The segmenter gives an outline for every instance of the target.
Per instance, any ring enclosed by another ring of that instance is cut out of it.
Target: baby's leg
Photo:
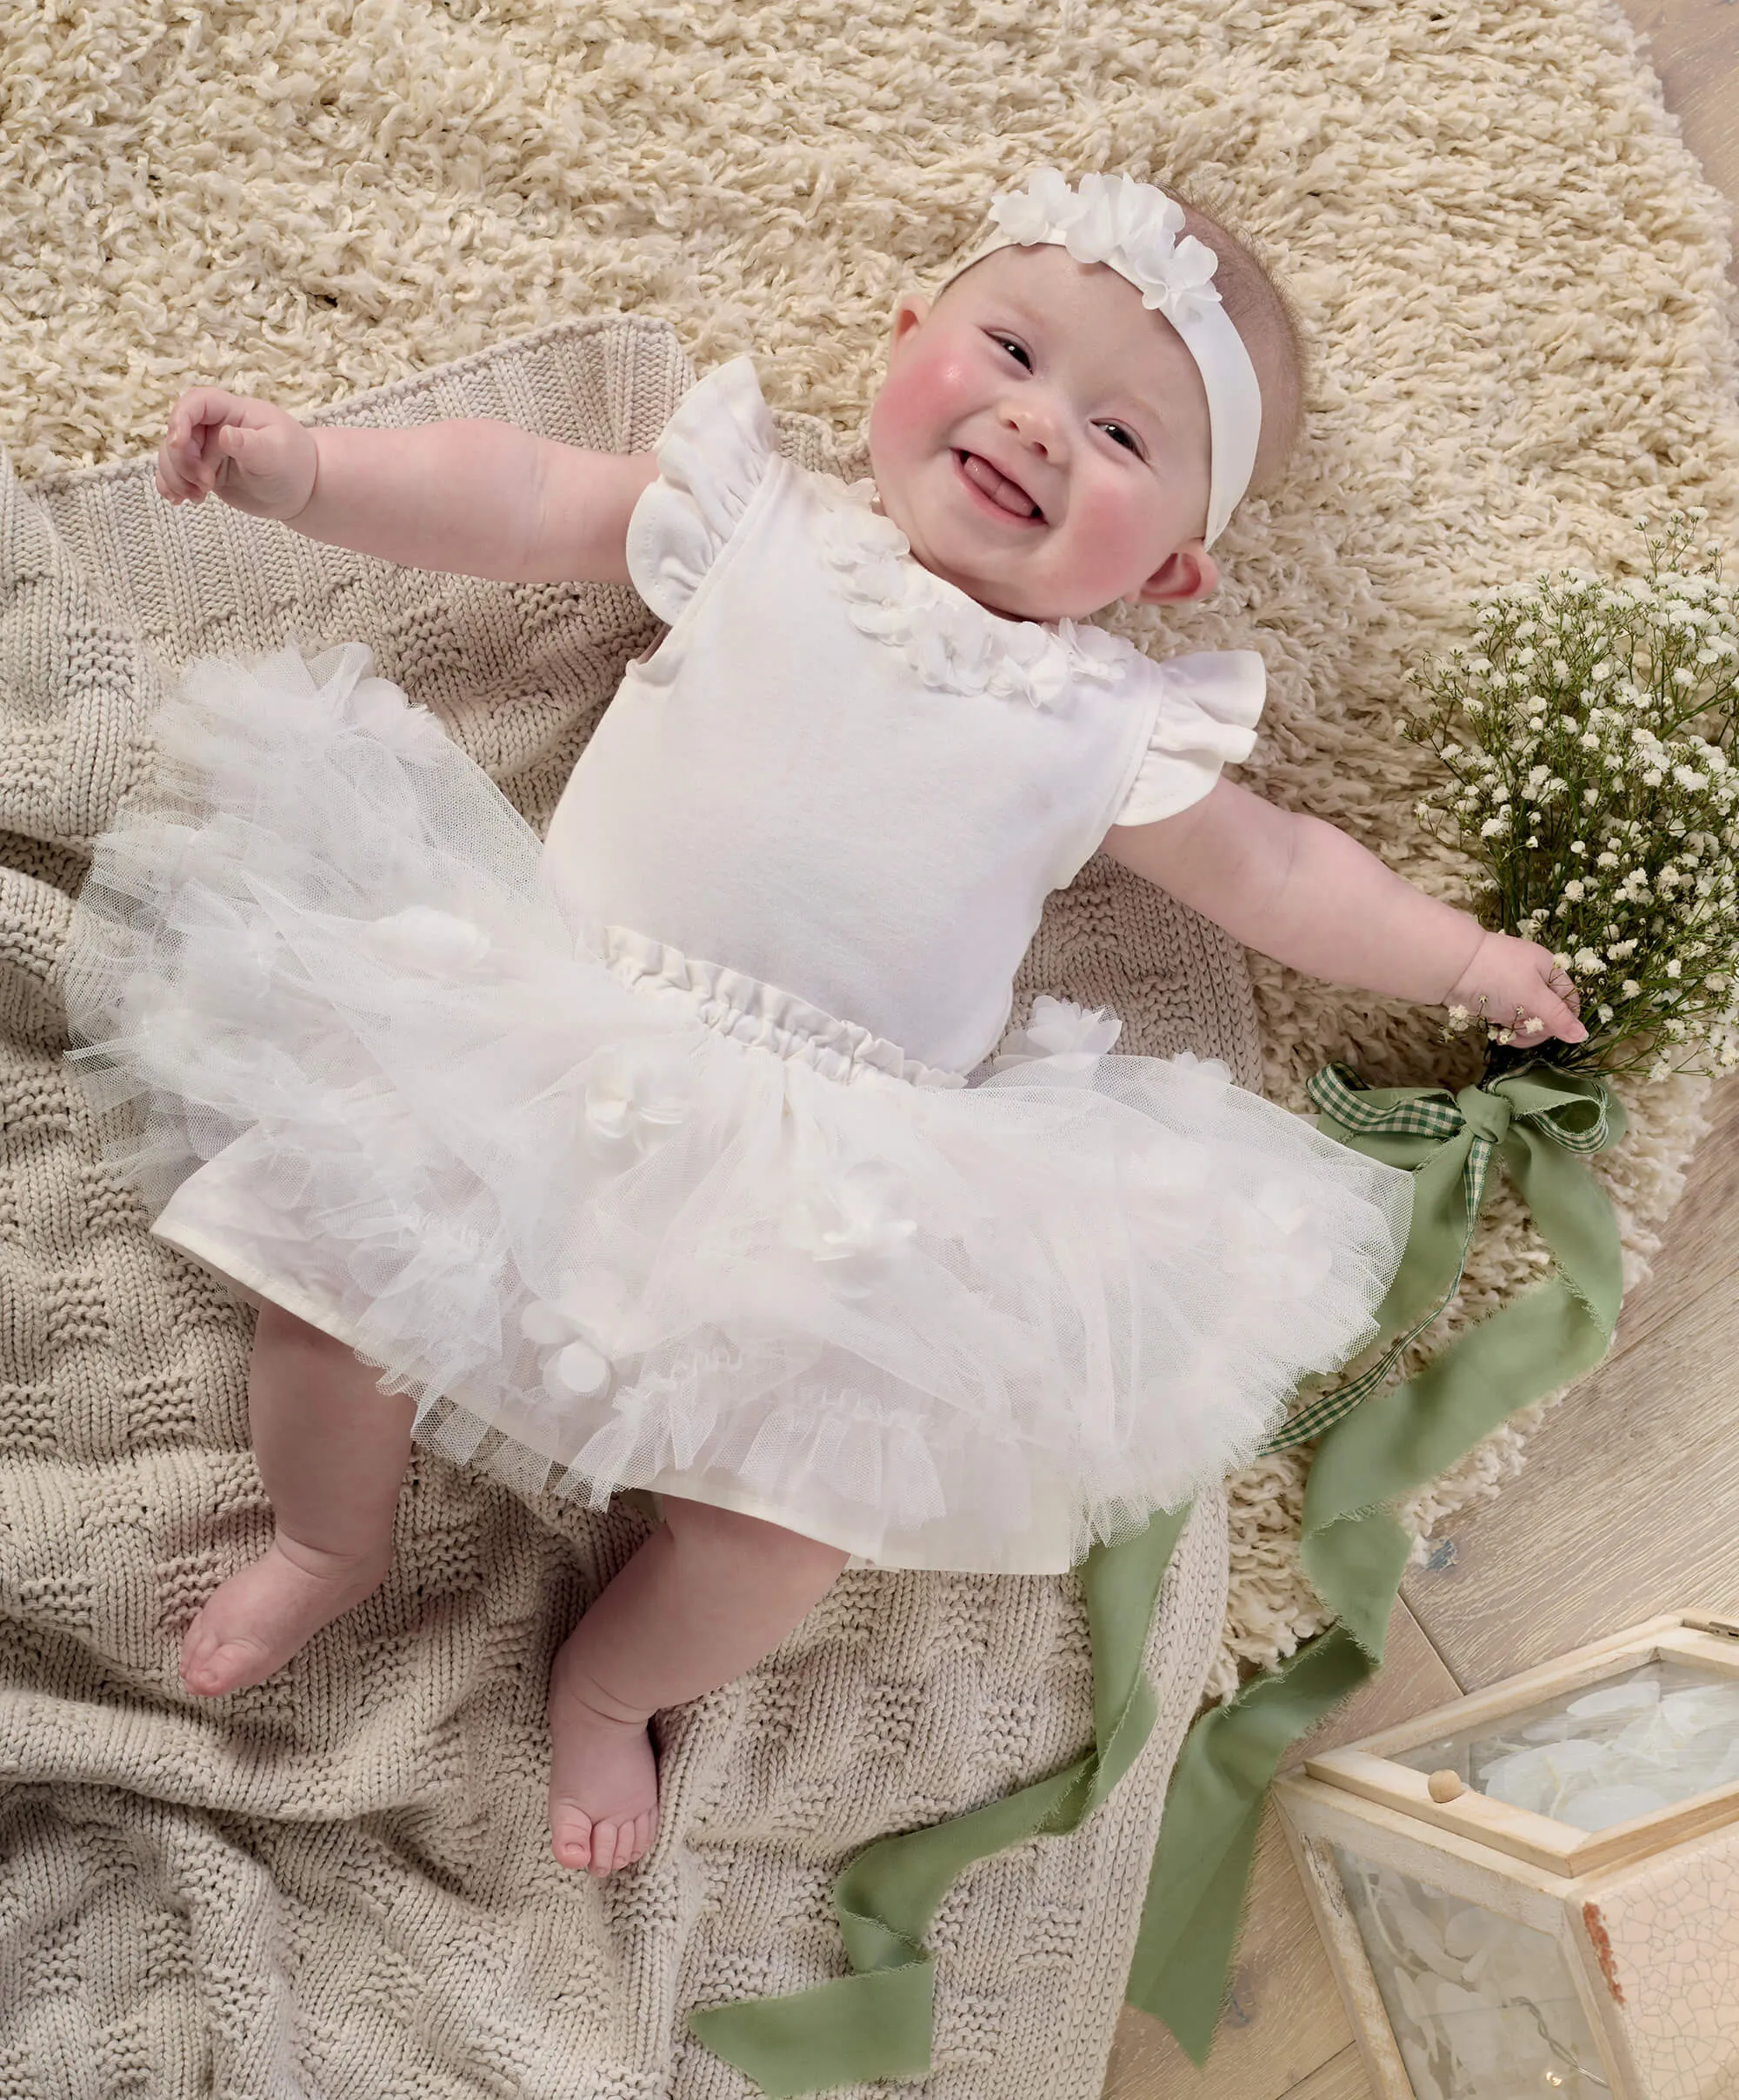
[[[743,1674],[779,1643],[829,1589],[850,1557],[845,1551],[764,1521],[685,1498],[665,1497],[665,1520],[595,1600],[554,1659],[549,1711],[554,1750],[550,1800],[552,1845],[557,1861],[601,1877],[638,1858],[651,1845],[656,1827],[656,1766],[646,1725],[653,1712],[694,1699]]]
[[[202,1608],[184,1635],[180,1665],[183,1683],[194,1692],[212,1697],[260,1682],[280,1668],[325,1623],[372,1592],[390,1565],[393,1516],[409,1454],[414,1404],[408,1396],[378,1391],[379,1371],[364,1366],[350,1348],[270,1302],[261,1304],[250,1370],[250,1421],[256,1458],[275,1517],[275,1537],[266,1553],[223,1583]]]

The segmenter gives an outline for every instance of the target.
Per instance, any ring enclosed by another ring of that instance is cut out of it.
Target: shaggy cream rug
[[[1430,758],[1394,734],[1405,664],[1452,640],[1469,590],[1568,560],[1616,568],[1639,543],[1629,517],[1699,501],[1733,539],[1739,442],[1722,202],[1700,177],[1614,0],[1071,1],[1035,10],[965,0],[570,8],[556,0],[307,0],[189,10],[167,0],[96,0],[71,13],[15,1],[6,12],[0,153],[0,433],[24,477],[152,450],[177,392],[209,381],[307,410],[570,316],[619,310],[670,319],[697,370],[752,350],[773,403],[823,417],[847,445],[860,431],[893,301],[972,232],[989,194],[1039,160],[1174,181],[1243,230],[1283,277],[1301,317],[1312,364],[1306,437],[1286,485],[1245,506],[1223,542],[1225,585],[1206,605],[1123,629],[1159,650],[1256,645],[1269,663],[1271,696],[1246,783],[1336,823],[1432,894],[1469,903],[1466,866],[1421,837],[1410,811]],[[1320,983],[1250,957],[1269,1095],[1302,1111],[1309,1073],[1344,1057],[1376,1085],[1473,1077],[1469,1048],[1439,1044],[1433,1012]],[[1296,1454],[1255,1467],[1233,1484],[1232,1597],[1216,1691],[1321,1627],[1294,1553],[1303,1463]],[[1704,1080],[1623,1081],[1631,1134],[1595,1168],[1620,1210],[1631,1283],[1645,1273],[1703,1121]],[[1544,1257],[1510,1191],[1497,1190],[1462,1296],[1429,1348],[1538,1273]],[[1513,1474],[1531,1414],[1502,1430],[1415,1506],[1421,1529]]]
[[[1156,650],[1257,646],[1272,693],[1246,783],[1337,823],[1433,894],[1469,902],[1466,866],[1421,838],[1410,814],[1429,758],[1394,733],[1407,663],[1452,641],[1471,589],[1567,561],[1616,569],[1638,543],[1629,519],[1696,501],[1739,538],[1739,439],[1722,203],[1700,179],[1613,0],[1072,0],[1028,10],[991,0],[569,8],[557,0],[284,0],[274,6],[92,0],[73,10],[11,0],[0,11],[0,439],[26,480],[148,454],[180,389],[210,380],[310,411],[575,317],[618,311],[669,321],[696,369],[752,350],[775,406],[817,417],[847,453],[859,435],[895,295],[930,274],[977,225],[987,196],[1042,160],[1174,181],[1246,232],[1289,287],[1312,354],[1306,438],[1286,485],[1244,509],[1224,542],[1226,586],[1183,617],[1123,625]],[[150,2079],[149,2036],[187,2034],[183,2087],[277,2099],[323,2078],[335,2092],[571,2093],[577,2052],[601,2100],[744,2093],[692,2043],[669,2053],[678,2006],[839,1973],[825,1890],[841,1847],[1049,1770],[1077,1750],[1085,1650],[1062,1583],[900,1590],[901,1660],[885,1660],[877,1577],[849,1586],[755,1682],[673,1717],[667,1746],[686,1846],[603,1900],[538,1876],[536,1667],[553,1629],[636,1543],[632,1509],[560,1535],[457,1470],[419,1460],[401,1583],[228,1735],[192,1726],[161,1673],[163,1634],[257,1530],[237,1413],[242,1363],[234,1307],[175,1292],[172,1336],[137,1323],[165,1301],[161,1275],[110,1301],[66,1249],[123,1222],[70,1148],[57,1095],[21,1065],[0,1074],[7,1140],[63,1147],[52,1204],[0,1184],[11,1343],[46,1370],[4,1388],[10,1777],[0,1850],[33,1863],[22,2027],[0,2037],[0,2086],[92,2095]],[[985,1865],[938,1917],[937,2095],[1086,2095],[1109,2029],[1138,1896],[1124,1793],[1081,1837]],[[1376,1085],[1472,1077],[1469,1049],[1440,1044],[1436,1014],[1306,980],[1257,957],[1203,1030],[1259,1021],[1265,1090],[1300,1111],[1311,1072],[1344,1057]],[[1229,1604],[1208,1684],[1218,1694],[1321,1628],[1295,1554],[1304,1461],[1292,1455],[1232,1483]],[[1594,1167],[1619,1209],[1630,1283],[1644,1274],[1703,1125],[1704,1081],[1627,1081],[1628,1139]],[[81,855],[37,836],[1,838],[8,1015],[53,1064],[52,964]],[[1442,1340],[1538,1273],[1545,1256],[1502,1187]],[[1529,1421],[1518,1420],[1417,1502],[1420,1530],[1513,1472]],[[1150,1659],[1206,1661],[1202,1556],[1218,1544],[1216,1499]],[[983,1737],[926,1763],[918,1677],[942,1656]],[[70,1557],[128,1568],[149,1475],[161,1591],[83,1587]],[[16,758],[46,750],[53,651],[33,663]],[[100,629],[57,637],[88,690],[122,672]],[[100,2003],[75,2011],[72,1907],[86,1946],[110,1949]],[[120,1362],[157,1362],[176,1343],[184,1370],[131,1383],[129,1423],[103,1414]],[[370,1688],[335,1757],[308,1717],[343,1707],[358,1658]],[[77,1709],[19,1699],[26,1649]],[[1185,1717],[1168,1711],[1141,1783],[1156,1797]],[[1167,1010],[1146,950],[1123,958],[1136,1004]],[[1008,1977],[968,1957],[1002,1917]],[[508,1746],[489,1801],[464,1791],[495,1743]],[[1031,1666],[983,1683],[971,1674],[1025,1642]],[[37,1500],[53,1448],[70,1455],[59,1501]],[[437,1650],[470,1657],[463,1682],[415,1665]],[[1115,928],[1140,917],[1098,863]],[[820,1743],[858,1760],[810,1784]],[[114,1799],[146,1751],[158,1785]],[[481,1510],[503,1552],[476,1563]]]

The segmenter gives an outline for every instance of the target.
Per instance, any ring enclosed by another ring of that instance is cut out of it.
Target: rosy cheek
[[[872,403],[867,435],[873,451],[884,457],[903,457],[912,450],[914,438],[921,422],[916,403],[903,373],[896,373],[885,383]]]
[[[963,361],[956,355],[916,348],[896,365],[872,406],[870,433],[872,445],[891,452],[934,437],[938,427],[959,414],[970,388],[970,376]]]
[[[1074,548],[1078,566],[1090,574],[1102,569],[1121,570],[1133,556],[1140,560],[1141,550],[1156,546],[1160,536],[1151,504],[1141,502],[1134,490],[1118,484],[1118,478],[1087,477],[1073,493]]]
[[[1070,497],[1073,513],[1081,542],[1091,548],[1127,543],[1138,526],[1134,507],[1124,492],[1103,477],[1087,472],[1079,476]]]

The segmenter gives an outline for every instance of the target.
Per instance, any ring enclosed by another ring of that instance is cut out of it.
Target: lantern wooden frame
[[[1711,1846],[1739,1890],[1739,1780],[1605,1830],[1587,1832],[1466,1789],[1449,1801],[1433,1798],[1426,1773],[1389,1761],[1446,1736],[1490,1725],[1556,1696],[1573,1696],[1654,1660],[1682,1663],[1739,1681],[1739,1619],[1687,1610],[1639,1625],[1343,1748],[1307,1757],[1301,1771],[1276,1780],[1275,1798],[1377,2100],[1416,2100],[1330,1848],[1332,1844],[1544,1933],[1558,1945],[1599,2048],[1612,2093],[1624,2100],[1688,2100],[1727,2088],[1706,2083],[1710,2050],[1731,2064],[1732,2090],[1739,2094],[1739,1908],[1723,1944],[1712,1948],[1716,2010],[1696,2014],[1707,2034],[1662,2036],[1673,2010],[1659,1993],[1674,1989],[1670,1975],[1637,1972],[1636,1891],[1657,1909],[1662,1855],[1683,1855],[1688,1873],[1701,1844]],[[1614,1950],[1614,1921],[1622,1919],[1622,1958]]]

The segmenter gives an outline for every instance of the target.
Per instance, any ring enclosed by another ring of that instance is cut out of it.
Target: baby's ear
[[[932,302],[921,295],[909,294],[902,297],[896,304],[892,321],[889,345],[890,356],[922,323],[930,310]]]
[[[1126,595],[1128,602],[1136,604],[1192,602],[1207,597],[1218,586],[1218,567],[1201,540],[1191,540],[1173,552],[1137,590]]]

